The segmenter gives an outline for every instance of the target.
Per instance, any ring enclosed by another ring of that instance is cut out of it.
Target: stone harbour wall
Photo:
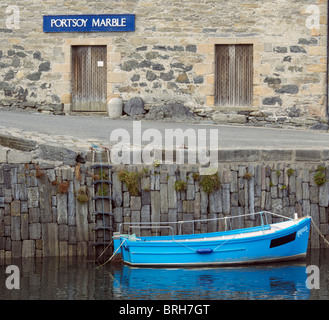
[[[327,151],[317,152],[307,150],[293,152],[282,150],[258,151],[233,151],[222,152],[217,175],[220,182],[217,189],[209,189],[209,194],[204,189],[198,166],[194,165],[169,165],[165,164],[149,166],[114,166],[109,177],[113,182],[112,193],[108,190],[96,190],[96,194],[112,195],[113,230],[118,231],[119,224],[123,222],[162,222],[235,216],[265,210],[291,217],[296,211],[299,216],[310,215],[328,240],[329,238],[329,155]],[[90,167],[90,163],[56,167],[50,164],[22,163],[7,156],[1,159],[0,168],[0,261],[23,257],[72,256],[95,256],[93,241],[103,241],[103,230],[93,230],[101,224],[101,219],[94,221],[95,204],[92,199],[93,189],[93,181],[97,178]],[[223,229],[223,222],[196,222],[194,232],[209,232]],[[233,220],[233,227],[249,227],[259,224],[259,217],[251,215],[245,219],[237,218]],[[319,248],[325,246],[322,240],[312,227],[310,238],[310,248]],[[121,180],[125,174],[130,175],[130,184]],[[191,225],[185,224],[182,232],[191,232]],[[143,235],[153,235],[155,230],[144,230]],[[263,161],[270,156],[273,161]],[[103,210],[111,210],[107,204]],[[272,219],[273,223],[281,219]],[[98,203],[96,210],[101,210]]]
[[[11,108],[32,108],[44,112],[61,113],[70,110],[72,99],[72,45],[102,45],[107,47],[107,103],[111,98],[120,97],[125,103],[136,96],[142,98],[147,109],[172,103],[183,104],[200,117],[223,123],[301,126],[327,130],[327,1],[321,0],[270,1],[260,0],[256,2],[235,0],[227,1],[208,0],[154,1],[145,0],[141,1],[128,0],[111,2],[105,1],[44,1],[28,0],[23,2],[10,0],[2,2],[2,7],[17,5],[20,11],[20,24],[18,29],[7,29],[6,22],[9,14],[4,10],[0,10],[0,32],[2,39],[0,54],[0,106]],[[222,44],[253,44],[253,100],[251,106],[218,106],[215,101],[216,67],[215,46]],[[136,17],[136,28],[135,32],[63,33],[44,33],[42,29],[42,15],[91,14],[110,14],[133,13]],[[311,14],[307,9],[309,5],[317,6],[319,13],[319,28],[306,27]]]

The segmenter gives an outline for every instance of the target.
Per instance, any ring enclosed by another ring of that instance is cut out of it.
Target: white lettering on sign
[[[92,19],[92,27],[126,27],[126,18],[115,18],[109,19],[111,18],[106,18],[102,19],[98,18],[99,19]]]
[[[51,19],[51,27],[63,28],[64,27],[86,27],[86,22],[87,24],[88,19]]]

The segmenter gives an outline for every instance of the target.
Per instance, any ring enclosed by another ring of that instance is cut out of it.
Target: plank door
[[[106,46],[72,46],[72,53],[72,111],[81,112],[107,112],[107,57]]]
[[[216,45],[216,76],[215,99],[217,105],[224,106],[252,106],[253,84],[253,45]]]

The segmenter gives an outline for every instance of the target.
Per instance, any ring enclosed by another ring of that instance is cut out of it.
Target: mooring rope
[[[311,219],[312,223],[315,229],[319,235],[321,238],[322,236],[322,238],[327,245],[329,246],[329,242],[321,232],[319,228],[317,226],[312,217]]]
[[[106,247],[103,251],[98,257],[96,260],[97,261],[98,261],[100,257],[104,254],[113,242],[113,238],[111,241]]]
[[[215,249],[216,250],[225,244],[229,241],[234,239],[236,235],[234,235],[233,238],[230,238],[228,239],[224,242],[218,246],[213,250],[215,253]]]
[[[194,251],[196,252],[198,251],[186,245],[184,245],[184,244],[179,242],[174,239],[173,242],[185,247]]]
[[[96,267],[99,268],[103,266],[109,262],[111,261],[118,251],[126,241],[126,238],[120,245],[110,258],[104,263]]]

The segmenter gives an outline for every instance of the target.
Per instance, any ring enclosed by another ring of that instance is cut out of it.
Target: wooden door
[[[217,105],[224,106],[252,106],[253,84],[253,45],[216,45],[216,76],[215,99]]]
[[[72,111],[87,112],[107,112],[107,59],[106,46],[72,46],[72,53]]]

